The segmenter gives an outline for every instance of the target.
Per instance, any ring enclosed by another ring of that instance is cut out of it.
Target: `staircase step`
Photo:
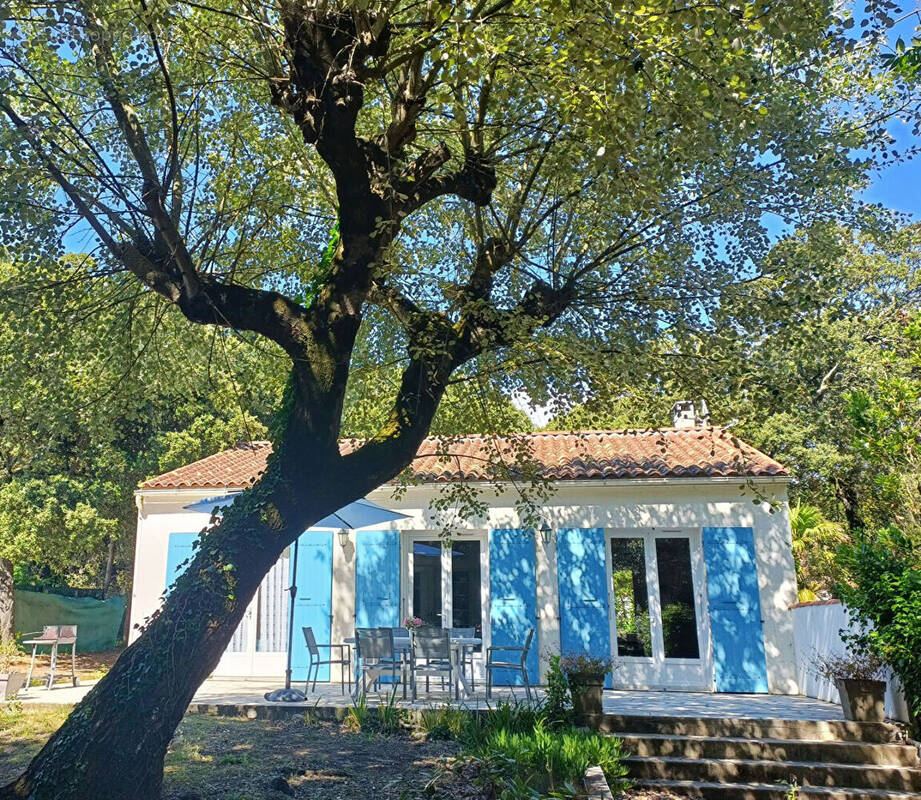
[[[799,784],[814,787],[844,787],[856,789],[884,789],[921,794],[921,769],[891,766],[844,764],[817,762],[736,759],[726,758],[701,759],[680,757],[645,757],[633,756],[625,759],[630,776],[641,779],[763,784],[780,784],[796,780]]]
[[[679,736],[669,734],[613,732],[612,735],[622,740],[627,751],[633,755],[643,757],[678,757],[704,759],[739,759],[818,762],[840,764],[864,764],[888,766],[921,767],[917,748],[906,744],[888,744],[790,739],[756,739],[725,737]]]
[[[617,732],[646,733],[717,738],[786,739],[821,741],[842,741],[872,743],[899,743],[902,735],[896,726],[888,723],[868,723],[839,720],[790,720],[766,718],[734,718],[624,715],[604,714],[601,729],[609,733]]]
[[[697,798],[704,800],[787,800],[794,796],[799,800],[918,800],[918,793],[885,790],[800,787],[795,795],[791,794],[791,786],[787,784],[749,784],[741,783],[731,784],[709,781],[647,780],[632,780],[633,788],[665,791],[669,791],[684,797]]]

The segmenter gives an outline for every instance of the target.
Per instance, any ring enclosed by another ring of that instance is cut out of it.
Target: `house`
[[[395,626],[408,614],[442,626],[476,627],[485,644],[521,643],[532,626],[537,636],[529,658],[529,675],[536,683],[545,673],[550,653],[583,652],[616,656],[620,666],[613,676],[614,687],[794,694],[798,692],[791,606],[797,598],[787,501],[788,471],[776,461],[734,437],[728,429],[703,424],[691,407],[677,405],[676,427],[665,429],[531,433],[507,439],[479,436],[458,437],[448,442],[449,458],[442,457],[438,439],[426,439],[412,468],[417,480],[398,494],[391,485],[378,488],[367,499],[407,515],[395,523],[354,531],[308,530],[300,537],[294,629],[311,624],[319,641],[341,642],[359,626]],[[202,499],[241,490],[262,472],[271,444],[257,442],[240,445],[146,481],[137,492],[138,517],[131,629],[156,609],[210,515],[185,508]],[[485,466],[488,448],[522,448],[552,488],[536,532],[524,529],[517,510],[514,481],[491,487],[480,496],[487,509],[478,520],[462,521],[450,544],[439,537],[440,523],[432,502],[447,483],[486,481]],[[214,674],[221,676],[282,677],[285,667],[291,558],[287,550],[266,577]],[[298,634],[292,656],[295,680],[304,677],[308,657]],[[484,653],[475,655],[481,673]],[[339,679],[327,670],[320,679]]]

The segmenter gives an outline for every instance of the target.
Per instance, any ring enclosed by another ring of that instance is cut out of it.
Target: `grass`
[[[0,703],[0,784],[4,783],[3,778],[13,778],[27,764],[48,738],[63,722],[72,710],[71,706],[66,706],[24,710],[21,704],[13,701],[6,703]]]

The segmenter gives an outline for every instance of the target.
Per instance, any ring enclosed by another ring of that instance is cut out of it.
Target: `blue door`
[[[329,531],[306,531],[298,538],[297,572],[294,576],[293,551],[290,566],[292,574],[291,578],[297,589],[294,605],[294,618],[292,658],[292,679],[298,681],[306,680],[309,657],[302,628],[310,626],[318,643],[331,643],[333,533]],[[318,680],[329,681],[329,665],[324,665],[319,669]],[[321,648],[321,658],[328,658],[328,649]]]
[[[356,568],[355,627],[397,627],[400,623],[400,540],[398,531],[356,531]]]
[[[703,528],[703,545],[706,568],[716,690],[722,692],[767,693],[768,687],[757,570],[752,529],[747,527]]]
[[[490,601],[491,645],[496,646],[504,645],[523,646],[529,629],[535,630],[527,660],[528,680],[533,684],[537,684],[539,672],[537,621],[535,541],[533,535],[528,531],[513,529],[492,530],[489,539],[490,567]],[[521,674],[509,671],[495,670],[492,681],[497,685],[522,684]],[[512,660],[517,654],[509,653]]]
[[[188,566],[188,562],[193,555],[193,549],[198,537],[198,533],[170,533],[168,540],[167,562],[165,578],[165,589],[168,591],[174,582],[185,570]]]
[[[605,658],[611,657],[604,529],[560,529],[557,538],[557,559],[559,586],[561,649],[563,654],[584,654]],[[605,679],[610,688],[611,674]]]

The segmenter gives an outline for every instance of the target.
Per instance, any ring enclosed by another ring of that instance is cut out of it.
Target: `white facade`
[[[619,536],[654,543],[658,535],[687,537],[690,546],[701,658],[693,661],[656,657],[645,659],[622,658],[614,677],[616,687],[715,690],[706,565],[701,546],[701,531],[708,527],[745,527],[753,530],[768,688],[771,693],[795,694],[799,693],[791,606],[796,600],[796,584],[786,494],[787,478],[755,478],[748,487],[741,478],[650,479],[559,481],[541,513],[554,533],[546,544],[540,536],[534,537],[537,590],[537,643],[543,677],[549,653],[561,651],[561,635],[556,532],[567,528],[604,530],[606,558],[611,559],[611,539]],[[208,522],[209,514],[182,510],[185,505],[222,492],[213,488],[205,490],[149,489],[136,492],[139,514],[131,613],[132,639],[139,635],[136,626],[156,610],[162,599],[166,577],[169,534],[199,532]],[[413,539],[437,539],[440,526],[430,505],[438,486],[421,485],[408,488],[397,500],[386,486],[370,494],[367,499],[408,516],[385,527],[400,531],[402,570],[401,618],[412,611],[411,582],[406,579]],[[355,531],[344,548],[334,536],[332,552],[332,604],[331,641],[338,642],[353,634],[355,622]],[[463,523],[460,539],[479,540],[483,575],[489,575],[488,531],[521,527],[512,492],[483,492],[490,509],[484,518]],[[226,653],[215,674],[242,676],[282,676],[284,671],[285,652],[258,652],[251,643],[241,648],[238,634],[237,651]],[[483,643],[490,643],[489,613],[483,615]],[[489,609],[489,580],[483,580],[483,607]],[[608,612],[613,644],[615,622],[613,609]],[[655,584],[657,576],[649,574],[650,585]],[[661,635],[653,624],[653,637]]]

